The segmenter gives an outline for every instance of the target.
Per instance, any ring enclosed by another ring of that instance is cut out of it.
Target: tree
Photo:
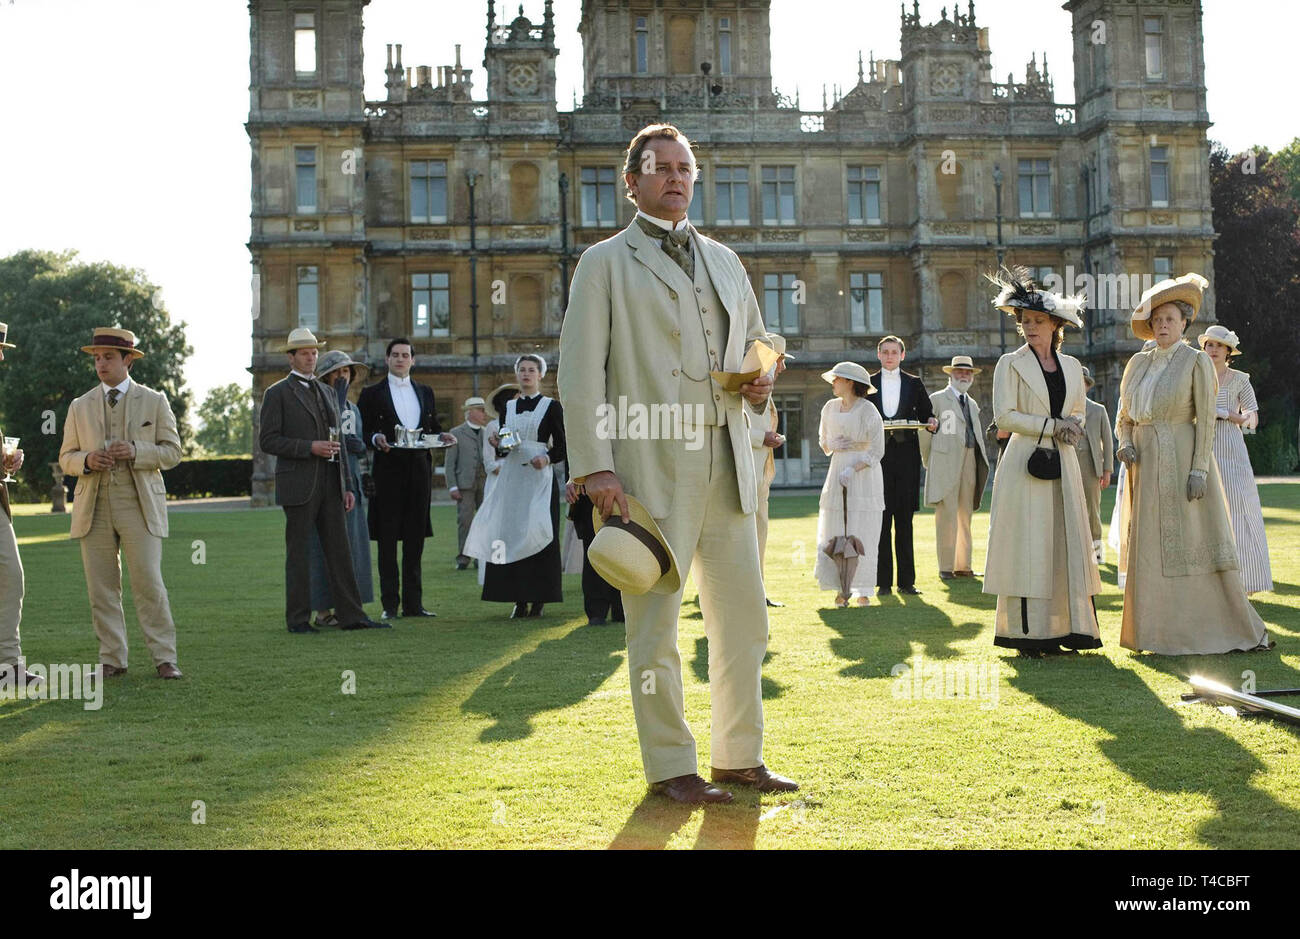
[[[1214,144],[1210,155],[1211,195],[1214,228],[1217,234],[1214,263],[1217,320],[1238,333],[1244,354],[1244,369],[1249,372],[1261,404],[1261,427],[1272,421],[1284,426],[1286,443],[1294,450],[1296,442],[1296,405],[1295,366],[1300,360],[1300,205],[1292,195],[1282,161],[1271,159],[1267,150],[1256,147],[1253,174],[1245,153],[1232,157],[1222,145]]]
[[[185,342],[184,323],[172,324],[156,288],[141,271],[107,263],[77,263],[75,253],[25,250],[0,260],[0,306],[16,349],[8,350],[0,370],[0,418],[6,434],[21,437],[26,459],[19,478],[34,494],[44,494],[53,480],[46,465],[57,462],[68,405],[98,382],[91,356],[79,350],[90,341],[94,327],[111,326],[133,330],[145,355],[132,365],[131,379],[165,394],[176,416],[182,443],[189,441],[190,392],[183,390],[183,362],[194,351]]]
[[[1270,158],[1269,165],[1275,165],[1286,177],[1291,195],[1296,201],[1300,203],[1300,137],[1297,137]]]
[[[228,456],[246,455],[252,453],[252,411],[253,405],[251,389],[244,388],[234,382],[212,389],[198,410],[198,417],[203,427],[196,433],[196,441],[204,450],[215,455]]]

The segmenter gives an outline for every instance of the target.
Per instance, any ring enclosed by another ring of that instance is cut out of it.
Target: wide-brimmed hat
[[[602,523],[599,509],[593,506],[593,526],[595,534],[588,548],[587,556],[593,568],[609,583],[622,592],[638,596],[653,590],[657,593],[674,593],[681,587],[681,575],[674,552],[649,512],[635,497],[627,495],[629,521],[625,523],[616,512]]]
[[[1215,324],[1208,327],[1202,335],[1198,337],[1198,344],[1203,350],[1207,341],[1216,341],[1230,348],[1229,356],[1236,356],[1242,354],[1238,347],[1239,339],[1235,332],[1219,324]]]
[[[867,371],[862,365],[849,361],[843,361],[838,363],[831,369],[821,374],[821,378],[831,384],[835,377],[841,377],[867,385],[869,394],[876,390]]]
[[[1088,366],[1081,366],[1082,376],[1086,385],[1090,387],[1096,383]]]
[[[1050,315],[1078,328],[1083,326],[1082,314],[1085,304],[1085,297],[1081,294],[1073,296],[1065,296],[1042,290],[1034,286],[1031,274],[1027,268],[1018,266],[1011,268],[1002,267],[996,275],[984,275],[988,280],[1000,288],[1000,292],[992,303],[999,311],[1013,315],[1019,310],[1032,310]]]
[[[1190,322],[1195,320],[1201,306],[1205,289],[1209,286],[1208,280],[1197,273],[1189,273],[1177,278],[1163,280],[1147,289],[1142,295],[1131,316],[1131,329],[1138,338],[1149,339],[1155,338],[1149,322],[1153,311],[1164,304],[1175,301],[1184,301],[1192,307]]]
[[[506,391],[520,392],[521,389],[518,383],[512,382],[506,382],[494,389],[487,397],[487,402],[492,402],[502,393]],[[494,406],[490,403],[486,406],[489,413],[500,418],[501,415],[497,413]]]
[[[304,348],[312,348],[323,349],[326,345],[324,341],[318,342],[311,330],[305,327],[298,327],[291,331],[285,344],[280,351],[287,353]]]
[[[483,408],[485,411],[489,409],[486,402],[481,396],[471,396],[464,401],[462,408],[462,413],[476,407]]]
[[[8,326],[4,323],[0,323],[0,347],[7,348],[17,348],[14,344],[7,342],[7,336]]]
[[[975,373],[981,372],[982,368],[974,366],[972,358],[967,355],[957,355],[952,357],[950,365],[942,367],[942,371],[950,375],[954,369],[961,368],[969,369]]]
[[[340,350],[332,350],[319,357],[316,367],[315,374],[318,379],[322,379],[331,372],[346,367],[352,367],[360,372],[353,377],[355,382],[361,382],[370,372],[369,366],[351,359],[348,354]]]
[[[96,327],[93,332],[92,340],[89,345],[81,347],[81,351],[91,353],[101,350],[116,349],[135,358],[143,357],[144,353],[136,347],[137,338],[134,333],[129,330],[107,327]]]
[[[773,349],[778,355],[782,355],[790,360],[794,360],[794,356],[786,352],[786,341],[785,337],[779,334],[769,332],[765,335]]]

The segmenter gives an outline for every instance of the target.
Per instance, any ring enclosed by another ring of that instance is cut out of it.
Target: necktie
[[[644,232],[651,238],[659,241],[664,251],[682,270],[690,279],[694,279],[694,259],[688,249],[689,243],[689,229],[685,228],[674,231],[665,230],[639,215],[636,220]]]
[[[961,406],[965,420],[966,428],[966,432],[965,447],[972,448],[976,446],[976,437],[965,393],[959,396]]]
[[[117,388],[111,388],[108,393],[109,407],[115,407],[118,399],[121,393]]]

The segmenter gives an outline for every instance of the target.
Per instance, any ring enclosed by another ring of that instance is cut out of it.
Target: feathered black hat
[[[1037,288],[1033,282],[1031,272],[1023,266],[1007,267],[1003,265],[995,275],[985,274],[986,279],[1000,288],[999,294],[993,301],[993,305],[1003,313],[1013,314],[1019,309],[1029,309],[1048,314],[1078,328],[1083,327],[1082,314],[1085,304],[1085,295],[1064,296]]]

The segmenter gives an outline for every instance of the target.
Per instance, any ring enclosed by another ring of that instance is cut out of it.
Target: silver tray
[[[417,444],[406,445],[390,444],[393,449],[420,450],[427,450],[443,448],[457,445],[455,442],[449,443],[436,439],[435,440],[423,441]]]

